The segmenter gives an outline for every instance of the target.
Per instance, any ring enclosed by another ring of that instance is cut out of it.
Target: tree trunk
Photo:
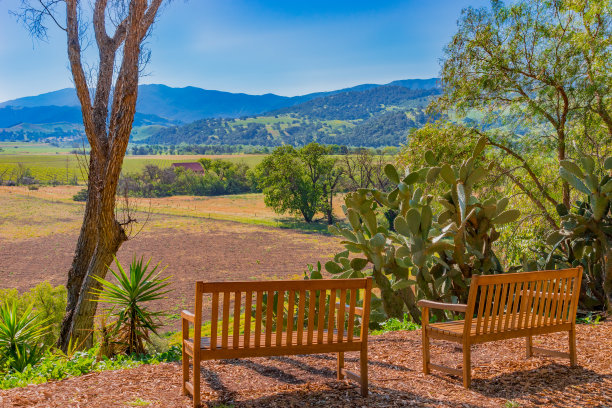
[[[566,149],[565,136],[564,132],[561,128],[558,132],[558,159],[559,163],[566,158]],[[562,180],[562,201],[566,208],[569,209],[571,208],[570,201],[570,187],[568,182]]]
[[[88,194],[83,221],[67,283],[67,305],[58,340],[58,347],[65,351],[71,346],[80,349],[91,347],[93,343],[94,320],[97,308],[97,299],[91,294],[94,289],[100,289],[101,285],[95,278],[104,278],[120,245],[128,239],[123,227],[115,218],[115,203],[118,182],[134,119],[138,88],[141,46],[155,18],[163,0],[131,0],[126,14],[111,38],[107,33],[106,19],[108,0],[96,0],[93,6],[93,26],[100,59],[95,95],[92,100],[81,60],[79,6],[78,0],[66,0],[66,26],[68,55],[78,98],[80,102],[85,130],[91,149],[88,178]],[[115,72],[117,52],[122,56],[119,71]],[[49,13],[47,8],[39,13]],[[114,73],[117,81],[113,84]],[[118,14],[124,9],[116,9]]]

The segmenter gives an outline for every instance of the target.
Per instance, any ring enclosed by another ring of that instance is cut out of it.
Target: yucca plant
[[[41,359],[44,353],[44,348],[40,343],[44,337],[48,332],[49,327],[46,320],[39,318],[39,315],[32,313],[32,304],[19,316],[15,302],[5,302],[0,308],[0,367],[7,367],[10,369],[21,372],[29,365],[34,365]]]
[[[150,343],[150,333],[156,333],[160,325],[160,318],[165,313],[152,311],[144,304],[152,301],[161,299],[170,291],[166,289],[170,283],[170,277],[161,278],[160,275],[163,270],[158,271],[159,263],[149,270],[150,259],[143,266],[143,257],[139,260],[134,258],[127,274],[119,261],[115,257],[118,273],[108,266],[109,270],[118,282],[114,283],[99,277],[94,278],[102,285],[101,289],[95,289],[92,293],[97,297],[97,301],[113,305],[109,313],[111,318],[112,333],[119,348],[127,354],[145,354],[145,343]]]

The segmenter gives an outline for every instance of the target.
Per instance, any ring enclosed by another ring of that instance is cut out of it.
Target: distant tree
[[[299,150],[299,154],[301,158],[311,185],[313,185],[320,196],[319,210],[323,212],[326,216],[328,224],[332,225],[334,221],[333,214],[333,200],[343,173],[343,169],[337,165],[337,159],[330,156],[332,148],[328,146],[324,146],[317,143],[310,143]]]
[[[315,214],[320,211],[326,214],[328,222],[333,223],[333,201],[342,171],[336,165],[336,159],[328,156],[330,148],[316,143],[311,143],[298,150],[288,145],[278,147],[257,166],[256,173],[259,185],[263,192],[265,203],[279,213],[289,213],[302,215],[305,221],[309,223],[313,221]]]
[[[58,344],[61,349],[66,350],[71,341],[75,346],[83,348],[91,346],[97,303],[92,293],[101,286],[97,279],[104,278],[121,244],[128,239],[129,227],[134,219],[118,220],[115,214],[117,186],[135,115],[139,76],[149,54],[144,48],[143,42],[149,33],[163,0],[97,0],[89,2],[74,0],[21,0],[21,8],[14,12],[34,37],[46,39],[49,20],[66,32],[68,57],[73,80],[81,107],[84,129],[91,148],[88,173],[87,199],[83,221],[67,283],[68,301]],[[87,64],[85,54],[90,55],[95,49],[98,58],[94,64]],[[90,48],[87,52],[82,48],[83,42]],[[65,23],[60,22],[65,15]]]

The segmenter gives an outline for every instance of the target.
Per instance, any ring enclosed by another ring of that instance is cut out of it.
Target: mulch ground
[[[546,357],[525,358],[524,338],[473,346],[473,381],[471,390],[464,389],[459,378],[442,374],[422,375],[420,331],[390,333],[371,337],[369,346],[370,396],[362,399],[357,385],[351,382],[335,380],[335,355],[260,358],[206,362],[201,366],[203,406],[275,407],[484,407],[612,407],[612,321],[596,325],[579,325],[577,339],[579,367],[570,368],[565,360]],[[190,407],[191,399],[180,394],[181,372],[179,364],[162,364],[154,366],[143,366],[128,370],[95,373],[80,377],[18,389],[0,391],[0,407],[123,407],[138,406],[161,407]],[[433,362],[460,368],[462,359],[460,347],[452,343],[434,340],[432,347]],[[566,351],[568,342],[567,335],[559,333],[535,338],[537,346]],[[358,371],[358,357],[347,352],[347,369]]]

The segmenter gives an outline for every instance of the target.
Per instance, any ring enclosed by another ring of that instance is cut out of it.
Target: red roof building
[[[176,168],[180,167],[186,169],[186,170],[190,170],[198,174],[204,174],[204,170],[202,166],[199,162],[186,162],[184,163],[172,163],[171,167]]]

